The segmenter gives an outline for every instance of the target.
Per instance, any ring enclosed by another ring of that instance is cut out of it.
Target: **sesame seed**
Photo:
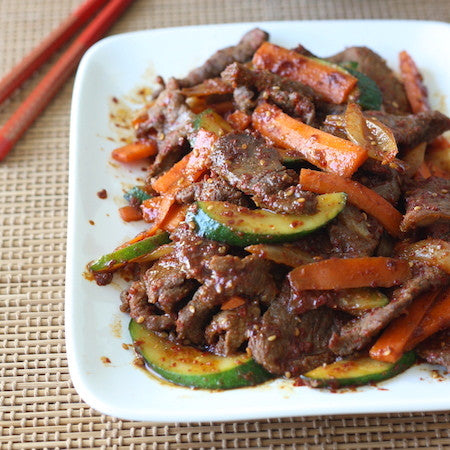
[[[159,140],[163,140],[165,138],[165,134],[161,132],[162,133],[159,133],[157,137]]]
[[[244,143],[245,144],[242,144],[241,148],[245,150],[246,149],[248,148],[248,145]]]
[[[260,158],[259,163],[262,167],[263,166],[265,165],[265,160],[261,159]]]
[[[441,192],[443,194],[447,194],[448,192],[448,190],[446,189],[442,189]]]
[[[306,200],[305,198],[301,197],[299,198],[298,199],[297,197],[296,202],[300,203],[304,203]]]
[[[277,338],[277,336],[276,335],[272,335],[268,337],[268,341],[273,342],[271,341],[275,341]]]
[[[418,211],[422,209],[422,207],[420,206],[416,206],[412,209],[415,211]]]
[[[130,349],[129,348],[129,345],[125,343],[122,343],[122,348],[126,350]]]
[[[196,311],[194,306],[193,305],[189,305],[189,311],[193,313],[195,313],[195,311]]]
[[[247,355],[250,357],[252,356],[252,352],[250,348],[248,347],[247,346],[246,351]]]
[[[292,196],[294,194],[295,188],[296,187],[292,186],[286,190],[285,195],[288,196]]]
[[[295,336],[299,336],[300,334],[300,332],[298,328],[295,328],[294,334]]]
[[[273,86],[273,88],[272,86],[273,90],[280,90],[280,86]]]
[[[286,373],[285,371],[285,377],[289,379],[290,377],[291,379],[291,372],[287,371]]]
[[[144,316],[139,316],[136,320],[137,323],[140,324],[144,322],[145,318]]]
[[[398,108],[399,105],[398,104],[396,101],[393,101],[392,104],[395,108]]]
[[[195,222],[191,221],[187,223],[189,224],[188,225],[191,230],[193,230],[197,227],[196,226]]]

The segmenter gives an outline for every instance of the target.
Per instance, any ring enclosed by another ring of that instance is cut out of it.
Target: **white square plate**
[[[109,37],[94,45],[85,55],[78,70],[73,95],[70,137],[70,172],[66,307],[66,337],[70,371],[75,387],[83,399],[94,408],[104,413],[126,419],[160,421],[200,421],[249,419],[303,415],[443,410],[450,408],[450,379],[448,375],[438,380],[431,376],[430,366],[416,366],[405,373],[376,387],[366,387],[337,394],[305,387],[293,387],[292,382],[279,380],[257,387],[219,392],[192,390],[161,383],[132,366],[133,353],[122,348],[122,342],[130,342],[127,329],[128,317],[119,312],[119,287],[114,283],[102,288],[82,277],[87,262],[109,251],[141,230],[137,224],[124,224],[117,215],[118,199],[122,194],[123,180],[133,184],[138,172],[114,168],[110,163],[110,151],[119,145],[106,138],[112,134],[109,109],[112,96],[120,97],[145,82],[143,76],[151,70],[163,76],[182,76],[201,63],[217,49],[236,43],[243,33],[256,26],[268,31],[272,42],[289,48],[301,43],[319,55],[330,55],[352,45],[366,45],[379,53],[396,69],[398,52],[407,49],[423,71],[434,107],[448,113],[450,109],[450,86],[447,81],[450,70],[450,25],[441,23],[409,21],[311,21],[232,24],[152,30]],[[95,194],[105,187],[109,197],[102,201]],[[108,357],[112,364],[104,364],[101,357]]]

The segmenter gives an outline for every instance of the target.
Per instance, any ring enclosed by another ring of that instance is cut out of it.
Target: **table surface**
[[[125,421],[99,414],[80,399],[72,385],[68,371],[64,338],[64,302],[68,158],[69,112],[73,81],[72,77],[46,110],[24,136],[7,159],[0,164],[0,327],[2,334],[0,349],[0,448],[256,448],[416,448],[439,449],[450,448],[450,412],[304,417],[223,423],[185,423],[171,424]],[[109,34],[151,28],[212,23],[266,20],[357,19],[416,19],[450,21],[450,7],[447,0],[228,0],[136,0]],[[79,4],[81,0],[0,0],[0,76],[4,74]],[[0,108],[0,124],[4,122],[36,84],[50,65],[46,65]]]

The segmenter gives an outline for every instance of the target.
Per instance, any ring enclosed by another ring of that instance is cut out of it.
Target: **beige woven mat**
[[[80,400],[70,381],[65,354],[63,314],[67,192],[69,111],[72,79],[17,146],[8,159],[0,164],[0,347],[0,448],[212,448],[338,448],[351,449],[374,448],[450,448],[449,412],[281,419],[228,423],[155,424],[117,420],[97,413]],[[134,5],[113,29],[112,33],[148,28],[204,23],[283,19],[395,18],[450,20],[449,0],[208,0],[136,0]],[[0,74],[4,73],[63,19],[81,0],[0,0]],[[0,106],[0,123],[4,121],[35,84],[44,68],[4,105]]]

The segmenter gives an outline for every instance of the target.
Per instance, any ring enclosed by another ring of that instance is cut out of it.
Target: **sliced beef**
[[[439,220],[448,222],[450,219],[450,181],[443,178],[435,177],[431,177],[427,179],[419,182],[415,181],[406,185],[406,212],[400,226],[403,232],[418,227],[427,226]]]
[[[181,224],[170,236],[171,240],[176,244],[171,255],[177,262],[179,271],[186,275],[186,278],[194,279],[201,283],[211,276],[209,265],[210,260],[215,256],[225,254],[228,249],[227,245],[214,241],[203,238],[199,236],[191,230],[187,224]]]
[[[233,99],[238,109],[244,112],[249,114],[256,106],[256,95],[252,90],[245,86],[239,86],[233,90]]]
[[[287,169],[282,165],[277,151],[266,144],[264,140],[244,133],[230,133],[218,139],[211,152],[212,170],[217,173],[230,184],[248,195],[252,195],[255,203],[259,206],[278,212],[298,214],[310,214],[316,211],[316,196],[309,192],[301,191],[297,185],[297,176],[295,172]]]
[[[217,176],[213,176],[205,180],[198,182],[192,184],[186,188],[180,191],[176,195],[176,201],[180,203],[191,203],[194,201],[225,201],[242,206],[248,206],[249,202],[242,192],[228,184],[225,180]]]
[[[315,109],[313,101],[315,95],[313,90],[307,86],[295,81],[289,80],[280,76],[264,70],[260,71],[254,71],[241,64],[233,63],[224,70],[221,75],[223,80],[230,84],[235,88],[244,88],[255,91],[266,100],[270,100],[288,113],[296,117],[309,124],[313,122],[315,114]]]
[[[148,119],[140,124],[137,133],[137,137],[144,137],[150,135],[157,137],[158,151],[149,174],[153,176],[171,167],[180,157],[186,149],[187,142],[186,139],[188,135],[192,130],[192,126],[194,115],[185,102],[185,96],[181,94],[179,87],[175,80],[171,79],[167,84],[166,88],[160,93],[155,101],[148,111]]]
[[[153,331],[168,331],[173,330],[175,326],[175,322],[169,315],[161,313],[156,306],[149,303],[145,287],[142,282],[137,281],[131,284],[129,288],[121,293],[121,298],[122,304],[120,308],[122,312],[126,312],[130,314],[131,318],[140,323],[146,328]]]
[[[380,162],[372,158],[368,158],[355,175],[355,179],[376,192],[392,204],[396,206],[401,194],[401,181],[399,173],[395,170],[387,165]]]
[[[270,303],[275,297],[277,293],[277,288],[270,272],[272,266],[269,262],[251,255],[241,259],[235,256],[229,255],[225,256],[214,256],[208,262],[208,268],[211,274],[197,291],[190,302],[180,311],[177,321],[177,331],[180,338],[186,339],[195,344],[204,344],[204,334],[205,328],[222,303],[227,299],[235,295],[263,303]]]
[[[250,60],[255,52],[260,46],[264,42],[268,40],[268,34],[261,29],[255,28],[245,34],[237,45],[225,48],[216,52],[201,66],[193,70],[184,78],[178,81],[181,87],[189,87],[200,83],[206,79],[216,77],[230,64],[236,61],[242,63]]]
[[[184,299],[196,286],[195,281],[186,279],[186,274],[180,268],[180,264],[176,256],[172,254],[160,259],[150,268],[146,271],[142,278],[148,298],[149,303],[157,305],[169,315],[173,315],[176,311],[176,307],[180,301]]]
[[[355,257],[372,256],[377,247],[384,229],[377,220],[363,212],[354,206],[349,204],[344,209],[338,216],[336,220],[329,226],[329,233],[330,241],[333,246],[333,252],[342,257]]]
[[[450,129],[450,118],[438,111],[428,111],[414,114],[399,116],[376,111],[365,112],[366,116],[374,117],[391,129],[399,147],[412,148],[423,142],[429,142],[443,133]]]
[[[360,318],[355,319],[346,324],[339,332],[335,332],[330,340],[330,348],[335,353],[342,356],[347,355],[366,346],[378,332],[382,330],[388,323],[403,312],[413,299],[426,290],[439,287],[449,283],[450,276],[437,267],[418,262],[415,262],[412,267],[412,277],[408,280],[399,288],[394,291],[390,303],[384,307],[375,309]]]
[[[354,62],[358,63],[357,70],[371,78],[378,85],[383,96],[383,105],[386,112],[394,114],[404,114],[410,112],[410,107],[408,102],[403,84],[397,79],[393,71],[387,65],[384,59],[376,53],[366,47],[350,47],[339,53],[326,59],[335,63]]]
[[[219,312],[213,318],[210,324],[206,328],[205,333],[207,345],[213,348],[215,354],[226,356],[236,352],[249,337],[250,330],[260,316],[260,308],[256,302],[249,303],[234,309]]]
[[[333,311],[325,307],[309,311],[301,315],[294,314],[288,307],[290,295],[289,285],[285,284],[282,293],[277,300],[273,302],[263,316],[260,324],[255,327],[249,340],[248,346],[254,359],[271,373],[278,375],[297,376],[323,364],[332,363],[335,359],[335,355],[328,349],[328,341],[337,324]]]
[[[450,328],[442,331],[431,337],[419,345],[416,350],[420,357],[426,360],[428,363],[440,365],[446,368],[447,372],[450,372]]]
[[[450,221],[441,221],[439,220],[424,229],[424,233],[426,237],[434,239],[441,239],[450,243]]]

